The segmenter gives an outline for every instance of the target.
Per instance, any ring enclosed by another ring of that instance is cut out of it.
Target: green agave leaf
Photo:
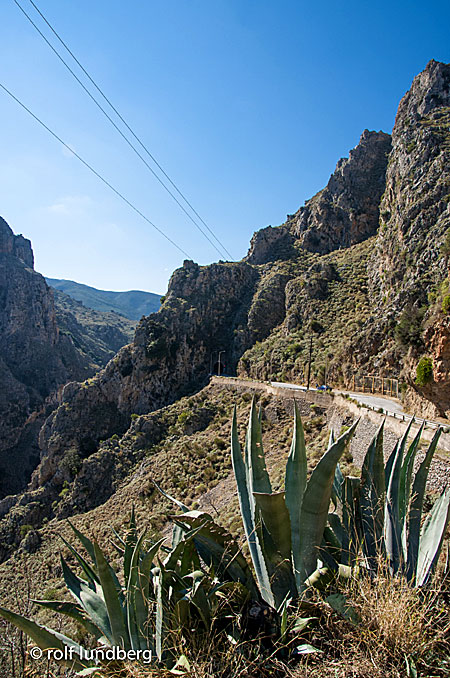
[[[133,505],[127,534],[125,540],[124,557],[124,561],[123,565],[124,569],[125,587],[127,587],[130,570],[132,556],[138,539],[137,531],[136,527],[135,510]]]
[[[421,530],[417,567],[416,582],[416,586],[424,586],[428,581],[439,557],[445,532],[450,518],[450,488],[447,488],[436,501],[426,519]]]
[[[68,518],[67,521],[72,530],[89,555],[91,559],[92,563],[95,563],[95,559],[94,548],[92,541],[84,535],[71,523]]]
[[[290,561],[291,557],[291,526],[289,513],[286,505],[284,492],[269,494],[254,492],[253,495],[256,505],[260,512],[265,525],[277,549],[282,557]]]
[[[358,624],[361,620],[355,608],[348,603],[347,598],[344,594],[340,593],[336,593],[331,595],[326,598],[326,602],[337,612],[345,619],[350,622],[354,624]]]
[[[291,556],[285,557],[282,556],[271,534],[263,521],[261,512],[257,506],[259,518],[258,523],[256,527],[258,539],[262,550],[270,578],[271,590],[273,597],[275,606],[277,609],[286,596],[295,597],[297,593],[295,578],[293,573]],[[262,495],[254,494],[255,498]]]
[[[300,534],[301,506],[306,487],[307,479],[307,461],[306,450],[303,427],[298,411],[297,405],[294,400],[294,432],[289,456],[286,464],[285,483],[285,502],[289,515],[289,520],[291,532],[291,539],[292,555],[297,587],[299,590],[302,583],[300,580]]]
[[[249,482],[248,473],[242,455],[238,437],[236,406],[233,415],[231,439],[231,448],[232,464],[237,486],[240,509],[246,536],[258,584],[263,598],[269,605],[274,606],[274,599],[271,589],[269,576],[259,541],[256,532],[256,527],[254,517],[254,501]],[[246,444],[246,461],[249,456],[249,444]]]
[[[154,485],[159,492],[166,498],[179,507],[181,510],[186,512],[190,509],[180,501],[174,498],[170,495],[160,488],[154,480],[152,480],[153,485]]]
[[[79,606],[71,602],[57,601],[34,600],[31,601],[41,606],[77,620],[82,626],[98,640],[101,638],[109,644],[103,633],[91,620],[87,618],[85,611]]]
[[[251,407],[247,438],[247,444],[248,450],[246,456],[249,462],[249,467],[250,471],[249,475],[251,483],[251,492],[255,492],[272,493],[271,485],[266,465],[262,442],[262,438],[261,423],[258,417],[254,398]]]
[[[0,607],[0,615],[9,622],[13,624],[31,638],[35,642],[37,646],[43,650],[52,649],[59,649],[63,651],[66,648],[74,648],[75,654],[74,660],[66,663],[76,670],[81,670],[91,665],[80,657],[83,649],[78,643],[58,632],[52,630],[40,625],[35,622],[4,608]]]
[[[336,467],[335,476],[333,482],[332,493],[331,498],[335,506],[337,506],[338,502],[342,503],[342,488],[344,480],[344,477],[341,470],[339,462]],[[334,441],[334,434],[333,436],[333,443]],[[329,448],[332,443],[327,447]]]
[[[138,566],[139,574],[139,579],[143,597],[145,601],[155,600],[155,593],[153,585],[153,580],[152,571],[154,566],[153,561],[156,556],[158,551],[165,539],[164,537],[152,545],[148,552],[142,557]]]
[[[318,554],[327,520],[333,482],[336,466],[341,456],[354,433],[358,420],[326,451],[313,471],[307,485],[302,502],[300,528],[300,552],[294,561],[301,583],[301,590],[306,579],[316,570]]]
[[[400,486],[404,451],[409,433],[412,425],[412,420],[411,420],[402,438],[396,446],[390,473],[389,482],[387,486],[385,508],[384,539],[385,549],[391,572],[396,573],[399,569],[402,563],[402,557],[403,553],[402,544],[402,524],[400,520]]]
[[[165,639],[169,629],[168,612],[168,599],[167,590],[169,586],[170,579],[162,562],[159,560],[159,575],[156,586],[156,652],[158,659],[160,662],[164,661],[166,652],[164,647],[165,643]]]
[[[192,537],[199,555],[209,567],[213,567],[220,578],[224,578],[244,584],[254,597],[258,597],[258,591],[248,563],[231,535],[223,528],[215,523],[208,514],[193,511],[174,518],[175,521],[182,521],[182,524],[194,530]]]
[[[193,578],[193,583],[186,593],[186,598],[197,610],[206,628],[209,629],[211,625],[211,609],[209,601],[203,585],[204,574],[199,572],[186,575],[185,579]],[[201,577],[198,576],[200,573]]]
[[[399,502],[399,516],[402,526],[404,526],[410,497],[413,467],[416,454],[424,427],[424,423],[423,422],[418,431],[405,456],[405,459],[402,466],[400,477]]]
[[[407,558],[407,576],[408,580],[413,580],[416,574],[420,537],[424,497],[429,470],[442,430],[439,428],[434,435],[423,460],[415,476],[412,489],[409,513],[407,519],[407,533],[408,537]]]
[[[116,583],[111,573],[111,568],[109,564],[106,560],[103,553],[96,542],[94,542],[94,550],[97,568],[104,596],[105,603],[110,624],[113,641],[115,645],[121,647],[126,650],[131,649],[130,640],[125,621],[124,609],[120,600],[116,587]]]
[[[369,569],[374,572],[378,566],[378,560],[382,545],[385,517],[385,499],[386,493],[383,445],[384,420],[370,444],[367,451],[362,465],[360,485],[360,505],[362,540],[362,547]]]
[[[389,456],[385,467],[385,485],[386,489],[388,488],[394,462],[395,459],[397,454],[398,448],[398,442],[397,442]]]
[[[99,579],[95,571],[89,564],[64,537],[60,535],[61,540],[63,541],[66,546],[75,557],[79,563],[87,577],[90,583],[93,590],[96,590],[96,584],[100,583]]]
[[[334,544],[335,548],[341,550],[344,539],[344,528],[341,519],[337,513],[333,512],[328,514],[328,521],[332,534],[330,541]]]
[[[103,598],[91,589],[88,583],[76,576],[61,555],[60,558],[65,582],[69,590],[75,599],[85,611],[95,626],[99,628],[108,640],[110,644],[113,644],[113,638],[105,602]]]
[[[126,603],[126,610],[128,630],[131,645],[131,649],[146,649],[146,640],[145,625],[147,621],[148,613],[148,606],[147,602],[144,598],[139,579],[139,564],[142,545],[146,535],[143,533],[139,538],[135,545],[129,564],[129,573],[127,582]]]
[[[347,476],[344,480],[342,494],[343,499],[342,504],[342,523],[343,529],[342,552],[342,564],[353,566],[356,562],[360,541],[359,509],[360,489],[360,479],[355,477]]]

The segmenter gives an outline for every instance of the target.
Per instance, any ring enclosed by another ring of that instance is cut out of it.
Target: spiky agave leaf
[[[440,427],[434,435],[423,460],[415,476],[411,493],[411,499],[409,513],[407,519],[407,578],[411,580],[415,579],[419,550],[420,534],[422,519],[423,504],[425,495],[426,484],[430,467],[442,430]]]
[[[237,486],[239,504],[245,532],[257,580],[263,599],[270,605],[274,606],[274,600],[271,588],[269,575],[257,534],[254,513],[254,501],[249,470],[250,458],[250,443],[248,439],[245,450],[245,461],[243,459],[237,431],[237,413],[235,406],[233,416],[231,438],[231,448],[232,464]],[[249,432],[247,432],[247,439],[249,436]]]
[[[64,580],[70,592],[80,606],[81,606],[97,628],[102,632],[110,645],[114,644],[109,618],[104,598],[94,591],[85,580],[80,579],[71,569],[66,562],[62,555],[60,557]]]
[[[130,639],[126,625],[125,612],[124,608],[118,594],[115,581],[111,574],[111,568],[97,542],[94,542],[94,550],[97,569],[99,576],[111,629],[113,644],[126,650],[131,649]]]
[[[436,501],[426,519],[421,530],[416,577],[416,586],[423,586],[427,583],[431,575],[439,557],[445,532],[449,522],[450,516],[450,488],[447,488]]]
[[[386,491],[383,446],[384,420],[370,443],[363,461],[360,484],[360,503],[362,548],[370,571],[375,571],[378,565],[378,560],[382,545],[385,517],[385,503]]]
[[[0,616],[17,627],[32,639],[40,649],[44,650],[53,649],[58,649],[64,652],[65,648],[72,649],[74,656],[73,660],[64,663],[68,664],[72,668],[76,670],[80,670],[91,667],[92,663],[83,659],[82,655],[84,648],[70,638],[60,633],[39,624],[7,609],[0,607]]]
[[[301,510],[300,537],[300,553],[296,554],[294,561],[298,563],[299,580],[301,584],[299,593],[303,590],[305,580],[316,570],[318,554],[327,520],[334,477],[337,464],[351,438],[353,435],[359,420],[358,420],[326,451],[313,471],[307,485],[303,498]]]
[[[299,554],[301,553],[300,544],[301,507],[307,482],[307,459],[303,428],[300,416],[298,412],[297,404],[294,401],[294,432],[289,456],[286,464],[285,483],[285,502],[289,514],[291,535],[291,543],[293,564],[297,587],[298,590],[301,587]]]

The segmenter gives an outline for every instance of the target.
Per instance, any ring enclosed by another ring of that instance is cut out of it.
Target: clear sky
[[[297,0],[34,0],[46,16],[235,258],[244,257],[254,231],[269,224],[278,225],[326,183],[338,160],[356,145],[363,128],[391,131],[399,100],[430,58],[450,62],[450,4],[446,2],[332,2],[308,3]],[[185,257],[159,235],[0,91],[0,213],[15,231],[32,239],[37,270],[50,277],[71,279],[104,289],[140,289],[164,293],[171,273]],[[219,255],[181,212],[83,92],[11,0],[1,0],[0,81],[201,265],[217,260]],[[19,0],[47,35],[52,37],[28,0]]]

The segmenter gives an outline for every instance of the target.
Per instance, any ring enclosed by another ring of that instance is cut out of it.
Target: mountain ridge
[[[131,320],[139,321],[141,317],[157,311],[159,308],[161,295],[154,293],[137,290],[131,290],[120,292],[108,290],[101,290],[85,284],[65,279],[57,279],[46,277],[47,283],[52,287],[67,294],[87,307],[97,311],[110,311],[115,312]]]

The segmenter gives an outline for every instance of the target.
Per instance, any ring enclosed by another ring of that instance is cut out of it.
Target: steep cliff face
[[[77,303],[60,296],[56,310],[54,296],[42,275],[34,271],[34,261],[31,243],[21,235],[15,235],[6,222],[0,217],[0,414],[1,418],[0,441],[0,498],[6,494],[19,491],[26,485],[39,460],[38,432],[45,419],[56,404],[56,390],[70,380],[85,378],[95,373],[130,337],[132,323],[85,309],[74,309]],[[118,325],[125,331],[120,331]]]
[[[132,341],[137,323],[117,313],[92,310],[63,292],[53,289],[56,319],[60,335],[65,335],[70,338],[77,350],[88,364],[92,374],[106,365],[122,347]]]
[[[386,168],[391,147],[390,134],[365,130],[357,146],[350,153],[348,158],[340,159],[326,187],[308,201],[294,215],[288,216],[287,224],[292,233],[299,239],[303,248],[313,252],[324,254],[340,248],[348,247],[362,241],[378,232],[379,202],[384,190]]]
[[[442,290],[448,287],[448,255],[443,254],[442,247],[450,227],[450,65],[431,60],[424,71],[417,76],[400,103],[392,135],[392,149],[386,175],[386,189],[380,205],[380,227],[375,248],[369,264],[370,289],[376,311],[368,326],[365,338],[359,344],[366,347],[366,358],[372,354],[372,364],[379,367],[390,365],[405,381],[408,387],[406,401],[417,413],[428,416],[449,413],[450,390],[441,350],[447,343],[448,324],[441,309]],[[436,356],[435,382],[425,388],[415,386],[416,367],[421,355]],[[398,342],[407,331],[411,336],[410,341]]]
[[[59,337],[52,295],[42,276],[33,270],[33,255],[30,242],[21,236],[15,236],[5,221],[0,218],[0,409],[2,421],[0,437],[0,496],[22,488],[36,463],[37,445],[27,450],[24,444],[27,434],[23,430],[23,426],[32,413],[42,408],[45,400],[50,393],[72,375],[81,376],[83,373],[76,354],[70,344]],[[35,429],[33,420],[28,424]]]
[[[381,220],[377,246],[372,262],[373,271],[372,282],[373,293],[393,307],[417,301],[422,304],[426,299],[427,285],[446,276],[445,261],[439,256],[443,236],[450,224],[450,65],[430,61],[425,70],[415,78],[410,89],[400,102],[392,136],[392,150],[386,176],[386,188],[380,207]]]
[[[79,384],[71,383],[64,388],[60,406],[47,420],[41,432],[40,442],[43,449],[43,459],[33,478],[33,488],[50,482],[57,488],[68,478],[61,462],[69,449],[84,459],[97,449],[99,441],[117,433],[123,433],[130,424],[131,415],[149,412],[173,401],[205,382],[219,350],[225,350],[225,363],[228,370],[232,370],[241,351],[241,330],[247,327],[247,314],[258,278],[258,272],[247,263],[229,264],[214,264],[204,268],[187,260],[172,276],[164,304],[158,313],[143,319],[138,325],[133,343],[123,348],[104,370],[87,382]]]

